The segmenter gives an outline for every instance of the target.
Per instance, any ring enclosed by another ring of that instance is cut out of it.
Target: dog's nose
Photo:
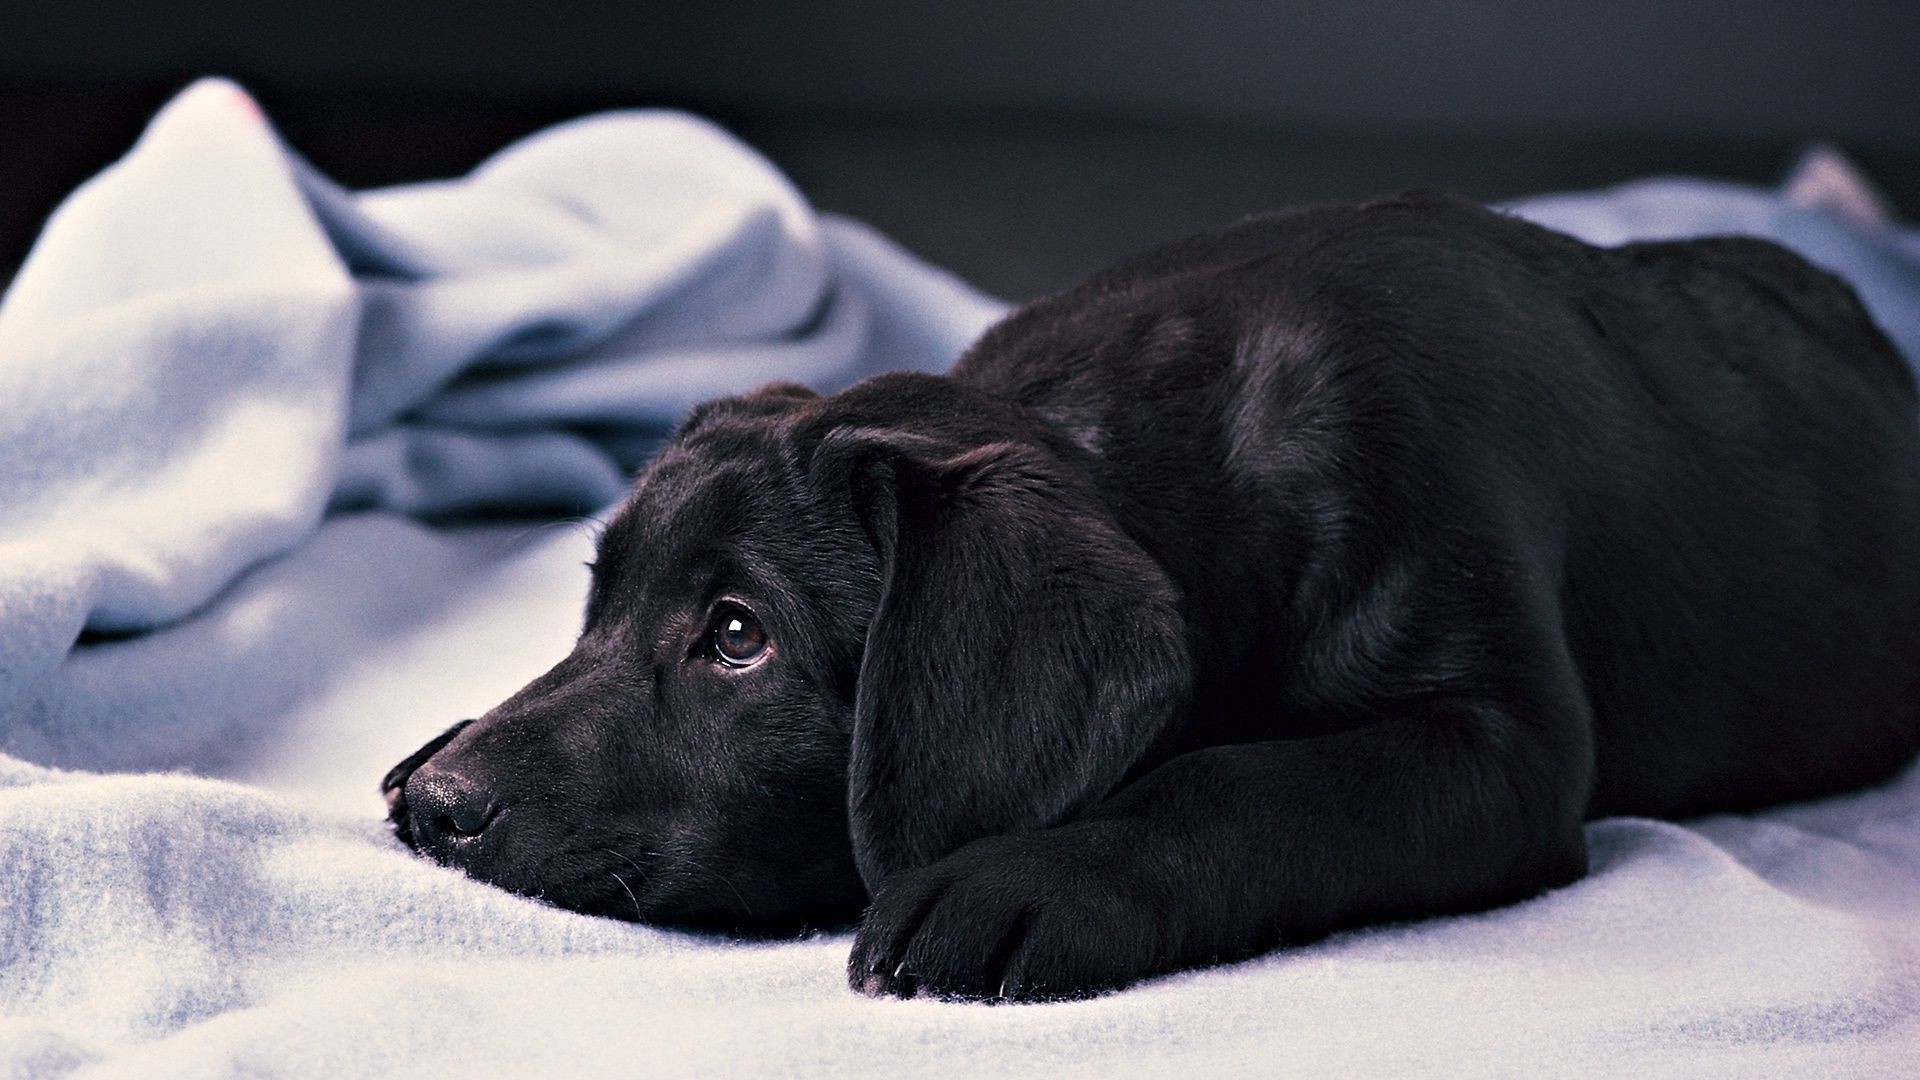
[[[405,784],[405,797],[416,842],[422,847],[456,860],[465,855],[498,815],[499,806],[491,793],[458,770],[435,766],[431,761],[414,773]]]

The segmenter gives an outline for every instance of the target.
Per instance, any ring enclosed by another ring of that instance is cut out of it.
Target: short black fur
[[[474,876],[575,909],[641,919],[782,930],[863,915],[849,980],[866,993],[1040,999],[1085,995],[1157,973],[1245,956],[1356,923],[1483,909],[1576,880],[1586,869],[1582,821],[1609,814],[1683,816],[1817,796],[1885,779],[1920,750],[1920,429],[1912,373],[1845,285],[1776,245],[1737,237],[1599,249],[1457,199],[1418,195],[1265,216],[1148,252],[1001,321],[946,375],[884,374],[827,398],[788,384],[701,407],[651,465],[602,537],[584,631],[573,654],[508,702],[401,763],[385,784],[401,838]]]

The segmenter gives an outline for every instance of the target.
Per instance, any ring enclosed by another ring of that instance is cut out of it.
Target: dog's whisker
[[[611,870],[605,871],[618,883],[633,905],[635,912],[636,921],[645,921],[644,912],[641,905],[632,889],[618,873]]]
[[[517,548],[531,537],[557,527],[570,527],[584,530],[590,541],[597,544],[600,535],[604,530],[606,524],[594,515],[579,515],[540,523],[514,534],[505,541],[505,546],[509,549]]]
[[[727,885],[739,903],[742,911],[749,918],[753,917],[754,913],[751,906],[730,879],[723,875],[717,875],[722,883]]]
[[[750,918],[753,916],[752,908],[738,888],[728,876],[709,866],[699,866],[700,870],[714,878],[727,887],[734,896],[744,914]]]
[[[615,849],[608,848],[603,850],[627,863],[637,873],[644,875],[645,871],[629,857]],[[659,853],[650,851],[642,853],[655,857],[659,857]]]
[[[707,861],[689,851],[681,850],[675,852],[675,857],[693,875],[705,875],[725,885],[739,903],[741,911],[749,917],[753,916],[751,905],[745,900],[744,895],[728,876],[722,873]],[[661,852],[646,852],[655,858],[666,857]],[[677,846],[669,843],[670,847]]]

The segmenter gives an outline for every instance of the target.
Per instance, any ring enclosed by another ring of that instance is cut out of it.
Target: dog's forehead
[[[727,424],[669,444],[652,463],[609,522],[601,541],[602,556],[631,554],[658,565],[681,563],[700,551],[794,528],[793,516],[801,499],[802,478],[788,439],[770,424]]]

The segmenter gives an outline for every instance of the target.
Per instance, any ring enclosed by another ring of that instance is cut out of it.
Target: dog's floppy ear
[[[1039,447],[1004,441],[965,449],[900,434],[840,432],[821,449],[846,465],[843,475],[878,557],[883,585],[858,675],[849,777],[850,824],[857,865],[870,891],[895,872],[927,864],[978,837],[1029,830],[1055,824],[1108,794],[1164,730],[1189,691],[1189,658],[1175,588],[1153,558],[1122,532],[1086,477]]]

